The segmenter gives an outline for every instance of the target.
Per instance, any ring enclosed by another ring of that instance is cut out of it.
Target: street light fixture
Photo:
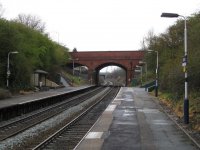
[[[184,55],[182,65],[184,67],[185,79],[185,87],[184,91],[185,89],[184,105],[184,123],[187,124],[189,123],[189,106],[188,91],[188,80],[187,65],[188,60],[187,51],[187,30],[186,17],[175,13],[163,13],[162,12],[161,17],[167,17],[171,18],[178,17],[182,17],[184,20]]]
[[[147,50],[147,52],[155,52],[157,57],[155,58],[157,58],[156,61],[156,80],[155,93],[156,98],[158,95],[158,66],[159,68],[158,63],[158,51],[151,50]]]
[[[142,85],[142,81],[143,83],[142,77],[143,75],[142,70],[142,66],[136,65],[137,68],[140,68],[141,78],[141,87]]]
[[[8,53],[7,62],[7,84],[6,85],[8,89],[9,85],[9,77],[11,73],[10,70],[9,65],[10,67],[10,58],[9,60],[10,54],[16,54],[20,52],[16,51],[12,51],[14,52],[10,52]]]
[[[139,65],[145,65],[145,80],[147,83],[147,62],[141,61],[139,61]]]
[[[69,60],[72,60],[73,66],[73,77],[74,75],[74,61],[78,61],[79,59],[78,58],[72,59],[74,58],[69,58]]]

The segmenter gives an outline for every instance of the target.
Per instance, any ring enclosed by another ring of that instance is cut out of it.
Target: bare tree
[[[73,52],[77,52],[77,49],[75,48],[74,47]]]
[[[155,42],[155,37],[154,39],[155,36],[154,31],[153,29],[149,30],[149,33],[148,31],[146,38],[145,36],[141,42],[141,50],[145,50],[146,49],[150,46]]]
[[[4,10],[2,4],[0,4],[0,17],[1,19],[4,13]]]
[[[41,32],[44,32],[45,28],[45,24],[43,23],[39,17],[30,15],[20,14],[19,14],[16,20],[15,18],[15,21],[19,22],[35,30],[37,30]]]

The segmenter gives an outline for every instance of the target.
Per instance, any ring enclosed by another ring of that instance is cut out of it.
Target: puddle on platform
[[[139,112],[150,113],[159,113],[160,112],[159,109],[153,109],[146,108],[142,109],[138,109]]]
[[[124,110],[123,117],[132,116],[136,115],[135,114],[135,111],[129,110]]]
[[[138,125],[138,124],[133,122],[127,121],[119,122],[121,121],[117,122],[116,123],[116,124],[121,125]]]
[[[155,125],[171,125],[171,122],[164,120],[154,120],[151,122]]]
[[[126,110],[123,112],[128,113],[135,113],[135,111],[131,110]]]
[[[134,115],[136,114],[131,113],[133,114],[129,113],[125,113],[124,115],[123,113],[123,117],[135,116]]]
[[[134,101],[133,98],[125,98],[124,101]]]
[[[123,106],[120,108],[127,109],[139,109],[139,107],[131,106]]]

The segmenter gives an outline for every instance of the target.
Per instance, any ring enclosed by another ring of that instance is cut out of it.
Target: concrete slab
[[[76,150],[101,150],[102,145],[103,143],[103,139],[89,139],[91,140],[85,139],[83,142],[82,140],[81,147],[77,147]]]
[[[91,131],[96,132],[104,132],[108,131],[113,119],[113,116],[111,112],[104,112],[100,118],[98,119],[98,123],[96,124],[95,125],[91,130]]]

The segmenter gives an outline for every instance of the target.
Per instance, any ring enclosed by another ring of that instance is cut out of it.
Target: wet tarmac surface
[[[76,149],[86,150],[91,149],[116,150],[170,150],[168,149],[177,150],[196,150],[198,149],[181,130],[177,127],[173,121],[169,119],[167,115],[163,112],[159,104],[155,102],[155,98],[151,96],[146,92],[142,89],[136,88],[129,88],[123,87],[120,92],[112,103],[108,107],[102,115],[88,134],[95,135],[88,138],[86,137],[77,147]]]

